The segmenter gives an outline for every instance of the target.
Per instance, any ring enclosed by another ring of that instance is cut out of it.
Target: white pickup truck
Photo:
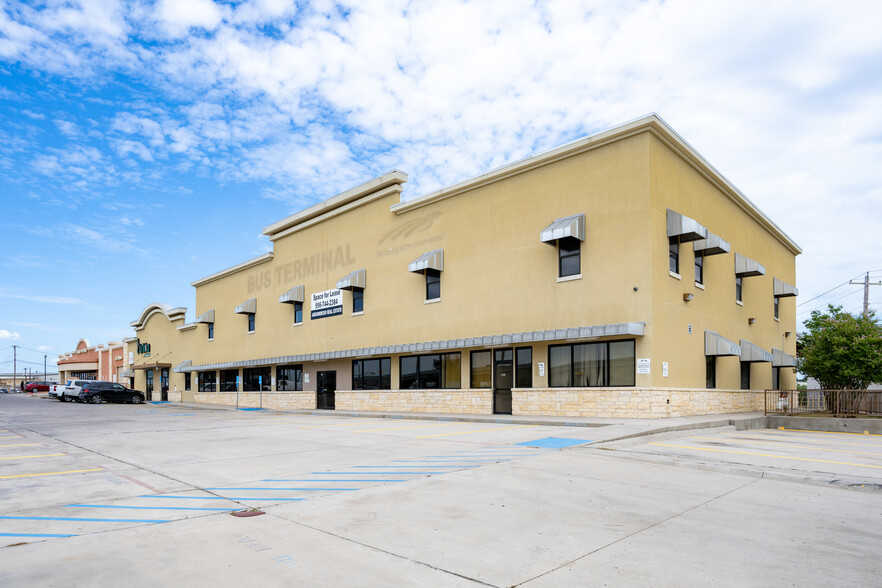
[[[68,380],[64,386],[60,384],[51,386],[48,395],[57,399],[62,402],[79,401],[79,394],[83,385],[89,381],[87,380]]]

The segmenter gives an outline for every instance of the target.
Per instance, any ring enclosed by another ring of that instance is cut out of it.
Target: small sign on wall
[[[662,373],[663,377],[667,378],[668,376],[668,362],[663,362],[662,367]]]
[[[637,374],[651,374],[651,358],[637,358]]]
[[[539,377],[544,377],[545,375],[545,366],[544,362],[539,362],[537,363],[538,369],[538,373]]]
[[[309,373],[305,372],[303,374],[303,379],[304,383],[309,383],[310,381]]]

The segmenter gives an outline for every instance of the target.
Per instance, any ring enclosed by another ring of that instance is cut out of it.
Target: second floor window
[[[295,324],[302,323],[303,319],[303,302],[294,302],[295,318]]]
[[[565,237],[558,240],[559,260],[559,277],[565,277],[581,274],[580,253],[581,240],[573,237]]]
[[[250,313],[247,315],[248,319],[248,332],[254,332],[255,328],[255,316],[257,316],[253,313]]]
[[[695,283],[700,284],[704,284],[703,263],[704,256],[702,252],[695,252],[695,274],[694,279]]]
[[[214,323],[207,323],[208,327],[208,339],[210,340],[214,338]]]
[[[736,276],[735,281],[735,289],[736,301],[742,302],[743,286],[743,278],[740,276]]]
[[[425,269],[426,285],[426,300],[433,300],[441,298],[440,286],[441,272],[433,269]]]
[[[669,237],[669,271],[679,275],[679,237]]]
[[[358,288],[352,287],[353,313],[358,313],[364,311],[364,291],[362,288]]]

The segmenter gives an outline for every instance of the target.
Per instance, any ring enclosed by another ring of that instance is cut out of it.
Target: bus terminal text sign
[[[311,296],[311,313],[310,317],[312,320],[322,318],[344,314],[343,313],[342,292],[339,288],[331,290],[313,293]]]

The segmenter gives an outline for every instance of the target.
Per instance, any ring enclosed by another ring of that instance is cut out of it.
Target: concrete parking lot
[[[393,585],[469,586],[740,585],[877,585],[880,571],[876,556],[882,544],[882,436],[721,427],[717,419],[671,422],[597,420],[572,424],[596,426],[554,426],[514,420],[489,422],[244,411],[175,405],[77,405],[18,395],[0,397],[0,585],[136,586],[281,584],[382,586]],[[240,518],[230,513],[257,509],[264,514]],[[645,436],[674,426],[697,428]]]

